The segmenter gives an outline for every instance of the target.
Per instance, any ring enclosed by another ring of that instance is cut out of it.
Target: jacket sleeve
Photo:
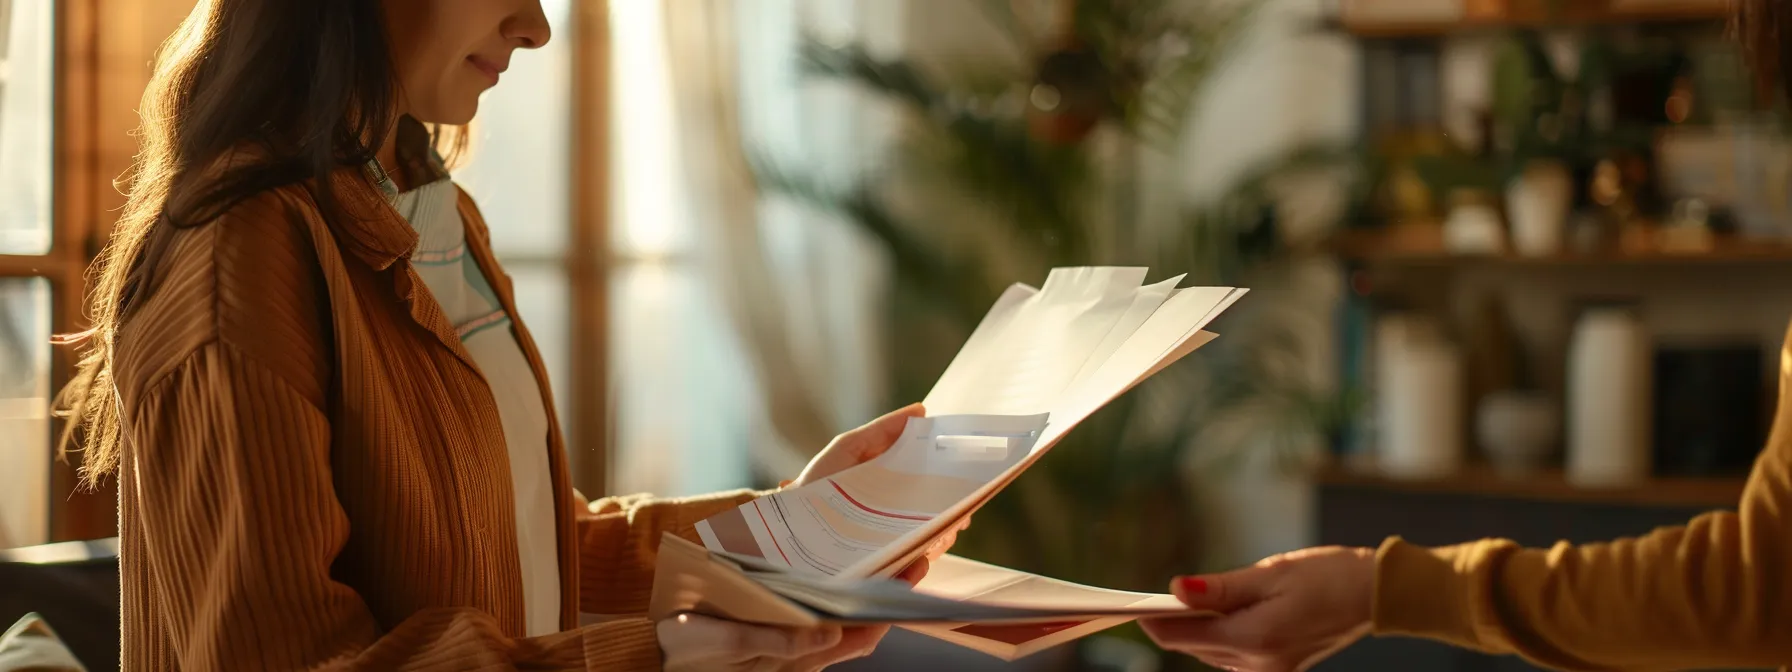
[[[1792,350],[1782,354],[1780,399],[1774,430],[1751,475],[1737,511],[1708,513],[1683,526],[1659,529],[1643,537],[1580,546],[1562,543],[1548,549],[1526,549],[1502,539],[1427,550],[1392,538],[1378,550],[1373,625],[1378,634],[1422,636],[1494,653],[1514,654],[1551,667],[1574,670],[1648,670],[1775,667],[1792,662],[1792,438],[1792,404],[1788,404],[1788,371],[1792,369]]]
[[[195,351],[146,390],[126,427],[136,496],[125,505],[137,507],[148,561],[172,652],[184,669],[345,670],[612,670],[657,669],[661,663],[652,623],[640,618],[619,620],[537,638],[508,638],[493,615],[467,607],[425,610],[383,631],[357,591],[331,578],[331,565],[349,537],[348,521],[334,494],[329,456],[330,430],[325,414],[288,382],[226,343],[213,341]]]
[[[579,497],[580,589],[581,612],[598,614],[637,614],[646,612],[650,599],[658,545],[662,532],[671,532],[693,542],[701,543],[695,531],[697,522],[750,501],[767,493],[749,490],[739,490],[679,499],[659,499],[643,494],[603,498],[587,504]]]

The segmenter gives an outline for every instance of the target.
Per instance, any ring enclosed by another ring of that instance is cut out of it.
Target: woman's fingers
[[[901,436],[910,418],[921,417],[926,413],[921,403],[914,403],[886,414],[862,426],[847,432],[837,439],[843,441],[849,449],[847,453],[861,462],[870,460],[888,450]]]
[[[924,416],[925,410],[921,404],[915,403],[889,413],[862,426],[838,435],[819,453],[810,462],[791,484],[798,487],[835,474],[872,459],[885,452],[899,439],[909,419]]]
[[[905,581],[912,586],[918,584],[926,575],[930,567],[930,562],[927,557],[917,558],[917,560],[899,573],[895,578]]]
[[[937,559],[947,553],[956,542],[957,533],[957,529],[953,529],[947,533],[935,539],[929,546],[924,555],[929,559]]]
[[[730,624],[732,633],[727,641],[731,642],[731,651],[726,659],[731,662],[742,662],[757,659],[793,660],[831,649],[839,644],[843,637],[843,632],[840,627],[828,626],[806,629],[791,629],[749,625],[725,621],[718,621]]]
[[[759,669],[769,661],[786,663],[827,651],[841,645],[845,635],[840,627],[832,626],[798,629],[754,625],[690,614],[681,614],[658,624],[658,634],[668,670]]]
[[[782,672],[819,670],[831,665],[869,655],[890,629],[886,626],[841,628],[836,626],[823,626],[812,628],[784,628],[753,625],[691,614],[682,614],[659,624],[659,633],[667,670],[726,670]]]
[[[846,628],[840,641],[828,649],[810,654],[790,662],[784,669],[807,671],[824,669],[829,666],[850,660],[866,657],[871,654],[889,630],[888,626]]]
[[[1237,649],[1235,630],[1231,620],[1224,617],[1183,617],[1141,620],[1140,625],[1149,637],[1162,648],[1174,650],[1183,650],[1191,648]]]
[[[1270,587],[1282,570],[1275,565],[1265,566],[1255,566],[1214,575],[1177,577],[1171,584],[1171,592],[1180,600],[1193,609],[1229,613],[1245,608],[1262,600],[1270,593]]]

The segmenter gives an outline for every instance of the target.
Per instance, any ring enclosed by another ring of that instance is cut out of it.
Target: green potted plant
[[[1574,201],[1576,165],[1585,136],[1585,93],[1557,70],[1538,33],[1521,30],[1503,43],[1494,60],[1492,113],[1495,150],[1505,171],[1505,204],[1513,251],[1523,256],[1546,256],[1560,252]]]

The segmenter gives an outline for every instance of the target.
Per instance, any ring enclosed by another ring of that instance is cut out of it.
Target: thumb
[[[900,438],[910,419],[924,416],[925,410],[921,403],[914,403],[884,415],[862,426],[849,431],[845,438],[849,438],[854,448],[853,452],[865,459],[876,456],[886,450]]]
[[[1269,593],[1270,569],[1263,567],[1251,567],[1224,573],[1196,576],[1181,576],[1173,580],[1171,586],[1172,593],[1181,601],[1193,609],[1229,613],[1243,609],[1261,600]]]

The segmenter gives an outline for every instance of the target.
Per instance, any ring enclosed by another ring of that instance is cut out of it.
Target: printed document
[[[655,590],[655,609],[719,610],[742,620],[813,619],[901,623],[925,633],[1004,657],[1018,656],[1150,613],[1181,610],[1174,598],[1081,586],[947,556],[899,607],[887,580],[920,557],[929,546],[1021,474],[1085,418],[1125,391],[1214,338],[1204,327],[1246,293],[1231,287],[1176,288],[1182,275],[1146,286],[1144,268],[1087,267],[1054,269],[1039,289],[1016,284],[1000,296],[924,400],[927,417],[911,419],[897,442],[878,458],[801,487],[779,491],[696,524],[702,547],[668,536],[665,546],[684,548],[684,555],[663,553]],[[660,586],[678,580],[694,585],[739,587],[730,610],[697,591]]]

